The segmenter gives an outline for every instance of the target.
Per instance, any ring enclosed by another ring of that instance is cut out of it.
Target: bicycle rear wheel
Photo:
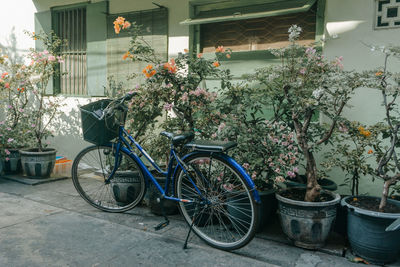
[[[129,155],[120,150],[118,157],[115,154],[115,149],[110,146],[90,146],[81,151],[75,159],[72,168],[72,177],[73,183],[79,194],[91,205],[101,210],[111,212],[123,212],[133,208],[140,203],[144,196],[146,188],[144,176],[138,165]],[[111,179],[107,181],[111,173],[114,168],[116,159],[118,160],[118,166],[117,170]]]
[[[186,221],[190,226],[193,222],[193,231],[203,240],[210,245],[217,248],[225,250],[232,250],[242,247],[252,240],[255,234],[258,217],[258,210],[256,207],[256,203],[251,194],[251,189],[247,184],[244,178],[237,169],[222,156],[205,152],[200,152],[192,155],[185,159],[185,163],[188,165],[187,175],[181,168],[177,173],[176,188],[177,196],[183,199],[194,200],[191,203],[179,202],[179,208]]]

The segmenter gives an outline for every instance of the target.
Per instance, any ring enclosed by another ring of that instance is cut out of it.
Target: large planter
[[[4,170],[5,174],[18,174],[22,173],[22,167],[20,154],[19,149],[11,149],[11,148],[7,150],[11,153],[8,156],[7,154],[8,159],[5,163]]]
[[[25,175],[31,178],[38,179],[49,178],[52,172],[55,165],[56,157],[56,149],[47,148],[49,149],[43,149],[43,151],[38,153],[38,149],[34,149],[20,150],[21,160],[22,167]]]
[[[307,202],[294,200],[281,196],[280,193],[276,193],[276,197],[278,201],[278,208],[283,232],[287,235],[289,239],[293,241],[296,246],[308,249],[315,249],[323,246],[328,236],[336,216],[336,211],[337,205],[340,201],[340,197],[338,194],[327,191],[321,191],[331,196],[332,200],[321,202]],[[281,193],[287,190],[306,190],[304,189],[294,188],[282,191]]]
[[[400,229],[393,231],[385,231],[386,228],[393,223],[396,219],[400,218],[400,213],[388,213],[376,212],[356,207],[348,203],[353,198],[350,196],[344,198],[341,202],[342,206],[347,207],[348,211],[348,218],[347,231],[348,237],[353,253],[374,264],[383,264],[395,261],[400,252]],[[398,201],[388,199],[388,203],[391,203],[400,207],[400,202]],[[364,198],[372,198],[379,199],[375,197],[358,197],[360,202]]]
[[[132,171],[126,170],[128,171],[117,171],[114,176],[114,177],[111,181],[111,185],[114,199],[116,200],[119,205],[124,206],[135,201],[140,193],[141,185],[141,179],[139,171]]]

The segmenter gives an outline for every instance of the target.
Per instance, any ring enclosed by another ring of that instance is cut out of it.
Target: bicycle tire
[[[75,187],[81,197],[94,207],[107,212],[124,212],[133,208],[141,202],[145,194],[146,186],[143,173],[136,161],[123,151],[119,152],[119,160],[120,164],[109,183],[106,181],[114,167],[115,161],[115,148],[106,145],[100,146],[93,145],[86,148],[77,155],[73,163],[72,170],[72,180]]]
[[[222,156],[218,154],[212,154],[208,152],[199,152],[187,157],[184,161],[188,168],[189,177],[181,168],[176,171],[175,189],[179,198],[193,200],[197,200],[197,203],[193,202],[191,203],[179,202],[179,208],[185,220],[189,226],[193,223],[192,229],[201,239],[211,246],[223,250],[232,250],[240,248],[249,243],[254,237],[258,220],[258,210],[257,205],[251,193],[251,189],[240,172]],[[203,194],[203,199],[192,184],[196,184],[197,189]],[[203,200],[203,204],[199,203]]]

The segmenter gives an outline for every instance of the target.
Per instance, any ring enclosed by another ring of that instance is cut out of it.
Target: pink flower
[[[188,100],[188,95],[186,92],[182,95],[181,99],[184,103],[185,102]]]
[[[301,68],[303,69],[300,69],[299,73],[300,71],[300,74],[304,75],[306,73],[306,69],[305,68]]]
[[[293,172],[298,173],[299,171],[298,167],[294,167],[293,170]]]
[[[231,183],[227,184],[223,184],[223,187],[228,191],[232,191],[234,187],[233,184],[229,184]]]
[[[44,50],[43,53],[45,55],[49,54],[49,51],[48,50]]]
[[[256,178],[257,174],[258,173],[254,171],[252,174],[251,179],[252,177],[252,181],[253,180]]]
[[[164,104],[164,110],[169,111],[171,110],[174,105],[169,103],[165,103],[167,104]]]
[[[15,140],[12,138],[10,138],[6,141],[9,143],[13,142]]]
[[[49,61],[56,61],[56,57],[53,55],[49,55],[48,58]]]
[[[7,157],[6,156],[5,160],[8,161],[11,159]]]
[[[5,151],[6,155],[10,155],[12,153],[7,149],[5,149]]]
[[[213,139],[217,137],[217,133],[213,133],[211,136]]]
[[[218,131],[220,131],[226,127],[226,124],[225,123],[221,123],[218,128]]]
[[[280,168],[276,168],[274,171],[277,173],[280,173],[281,172]]]
[[[294,172],[290,171],[287,172],[288,176],[292,178],[296,176],[296,174]]]

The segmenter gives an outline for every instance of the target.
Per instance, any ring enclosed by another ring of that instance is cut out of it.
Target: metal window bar
[[[61,72],[59,81],[60,93],[67,95],[87,95],[86,70],[86,8],[77,8],[71,9],[57,11],[56,15],[57,31],[57,35],[62,39],[67,39],[67,45],[62,48],[61,53],[64,58],[64,62],[60,64],[60,72]]]

